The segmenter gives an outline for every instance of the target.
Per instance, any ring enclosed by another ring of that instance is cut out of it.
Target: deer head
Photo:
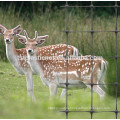
[[[49,37],[47,36],[49,35],[42,36],[38,36],[38,34],[36,30],[35,33],[35,38],[31,39],[29,38],[27,33],[25,29],[24,31],[24,35],[26,36],[19,35],[18,33],[17,37],[20,39],[18,39],[20,43],[24,44],[25,45],[26,45],[27,52],[30,56],[31,55],[35,54],[37,50],[37,46],[40,45],[41,45],[45,42],[45,38]]]
[[[14,36],[17,34],[21,34],[19,33],[23,30],[21,28],[20,30],[21,25],[19,25],[12,29],[8,29],[10,30],[6,29],[3,25],[0,25],[0,33],[4,35],[4,39],[6,44],[9,44],[13,42],[14,38]]]

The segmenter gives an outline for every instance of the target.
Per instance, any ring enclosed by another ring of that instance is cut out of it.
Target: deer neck
[[[14,41],[10,44],[6,44],[6,54],[8,59],[12,64],[16,64],[17,60],[17,54],[16,49],[14,45]]]
[[[33,71],[41,76],[42,71],[41,64],[41,63],[38,59],[37,53],[33,55],[32,56],[27,53],[28,58],[30,66],[31,66],[32,70]]]
[[[38,59],[39,57],[37,53],[33,55],[32,56],[27,53],[29,63],[33,72],[39,75],[43,84],[46,85],[48,85],[48,81],[45,79],[44,75],[43,71],[44,73],[43,68],[43,62],[41,59],[40,61],[41,57],[38,61]]]

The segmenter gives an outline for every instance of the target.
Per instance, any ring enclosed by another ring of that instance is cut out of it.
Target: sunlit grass
[[[65,113],[62,113],[58,111],[65,110],[65,98],[61,99],[60,97],[61,89],[59,89],[57,96],[52,100],[49,99],[49,91],[48,87],[44,86],[41,81],[39,77],[40,76],[34,76],[34,86],[35,90],[36,102],[34,103],[33,104],[32,100],[27,97],[26,82],[25,77],[18,74],[14,69],[10,63],[0,62],[0,118],[50,118],[65,118]],[[90,110],[91,104],[91,94],[89,89],[87,88],[88,89],[69,90],[68,105],[69,110],[76,111],[83,111]],[[98,95],[94,92],[93,101],[93,106],[95,110],[100,111],[104,111],[115,110],[115,97],[109,96],[111,95],[106,94],[106,96],[104,99],[100,99]],[[88,113],[70,113],[68,118],[90,118],[90,114]],[[95,118],[115,118],[115,114],[107,113],[108,114],[106,117],[106,113],[98,113],[97,113],[92,116]],[[118,109],[120,109],[120,98],[118,98]]]

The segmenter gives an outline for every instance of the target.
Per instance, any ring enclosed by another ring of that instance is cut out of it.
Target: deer
[[[29,60],[28,62],[27,59],[20,59],[22,56],[26,58],[27,56],[26,48],[16,49],[14,43],[14,38],[15,36],[20,34],[22,30],[20,27],[22,26],[20,25],[19,25],[12,29],[8,29],[2,25],[0,25],[0,33],[3,34],[6,47],[6,55],[8,59],[15,69],[19,74],[25,75],[26,79],[27,86],[28,96],[32,96],[33,101],[35,101],[34,91],[33,80],[32,75],[36,74],[31,68],[29,64]],[[47,46],[39,48],[38,49],[38,50],[40,54],[43,53],[42,55],[46,55],[50,56],[51,55],[61,55],[65,56],[66,49],[66,45],[64,44],[59,44],[55,45]],[[69,51],[68,55],[78,56],[79,52],[77,48],[73,46],[69,45],[67,46],[69,47],[68,50]],[[64,96],[62,91],[61,96]],[[27,38],[29,37],[27,36],[26,36]],[[42,50],[44,49],[44,52]],[[47,48],[47,51],[45,51],[46,50]],[[47,35],[46,37],[48,37]],[[64,92],[64,89],[63,90]]]
[[[67,75],[66,68],[67,66],[65,58],[58,60],[60,59],[56,59],[57,56],[53,56],[53,59],[47,59],[45,60],[41,59],[37,59],[39,56],[39,52],[37,51],[38,47],[38,45],[42,45],[45,41],[46,35],[45,35],[43,40],[43,36],[38,36],[38,34],[36,30],[35,33],[35,38],[31,39],[29,38],[28,40],[27,36],[16,35],[19,37],[19,42],[25,45],[26,47],[27,55],[29,59],[28,60],[32,69],[39,75],[42,81],[45,85],[49,87],[50,97],[55,96],[57,93],[58,88],[64,88],[64,92],[65,92],[66,86],[66,73]],[[86,88],[87,87],[91,89],[92,84],[94,84],[93,87],[93,91],[97,93],[100,97],[101,98],[105,96],[105,92],[104,91],[99,85],[100,81],[104,81],[106,70],[107,72],[107,61],[101,58],[102,59],[94,60],[93,58],[92,63],[90,58],[86,59],[79,59],[81,60],[75,59],[74,60],[72,59],[68,60],[68,80],[69,86],[68,84],[68,89]],[[92,76],[93,80],[92,82],[91,78]],[[25,31],[24,31],[25,33],[27,32]],[[104,78],[103,76],[104,74]]]
[[[34,93],[33,82],[32,75],[32,71],[29,64],[26,60],[19,60],[18,57],[19,56],[23,55],[26,56],[26,49],[24,48],[20,49],[16,49],[14,43],[14,36],[15,38],[16,34],[20,34],[22,30],[20,27],[22,26],[20,25],[19,25],[12,29],[8,29],[2,25],[0,25],[0,33],[3,34],[6,47],[6,55],[9,61],[13,66],[18,73],[22,75],[25,75],[26,77],[27,86],[28,96],[32,96],[33,101],[35,101]]]

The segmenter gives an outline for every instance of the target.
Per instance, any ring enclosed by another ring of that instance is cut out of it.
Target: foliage
[[[1,9],[5,11],[8,11],[10,7],[14,9],[14,14],[18,13],[20,15],[18,16],[26,15],[27,17],[31,17],[32,14],[37,13],[41,14],[46,12],[47,11],[54,11],[62,8],[61,7],[61,6],[65,6],[66,2],[64,1],[44,1],[46,2],[42,1],[4,1],[6,2],[2,1],[1,0],[0,5]],[[102,7],[100,8],[95,8],[95,14],[98,16],[106,16],[106,17],[114,13],[114,8],[106,7],[108,8]],[[68,2],[69,6],[88,6],[92,3],[89,1],[70,1]],[[114,6],[115,4],[115,2],[111,1],[95,1],[94,0],[93,5],[98,6]],[[86,9],[88,8],[82,8],[83,13],[84,11],[85,10],[89,11],[90,8]],[[120,2],[116,2],[118,3],[119,6],[120,4]]]

